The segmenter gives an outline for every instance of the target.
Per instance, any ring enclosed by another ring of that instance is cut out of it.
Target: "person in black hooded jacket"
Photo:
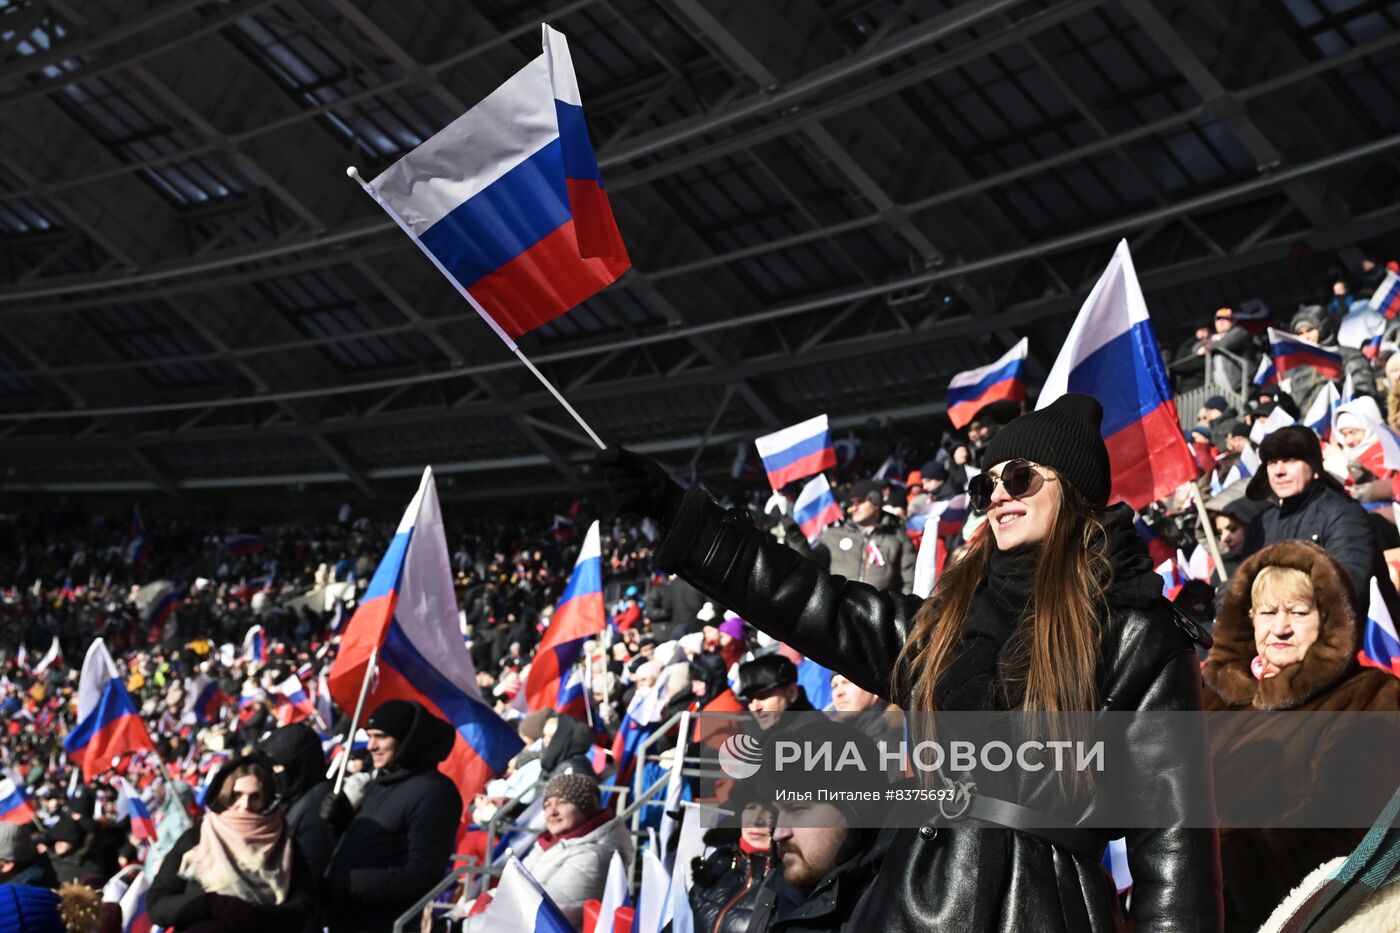
[[[734,814],[722,825],[706,832],[704,844],[713,851],[703,857],[696,856],[692,862],[692,885],[689,896],[696,933],[761,933],[750,922],[756,901],[771,864],[773,810],[771,801],[764,800],[757,781],[739,781],[724,806]]]
[[[374,771],[357,811],[343,793],[326,796],[321,815],[334,830],[343,826],[322,883],[322,918],[332,933],[383,933],[447,874],[463,806],[457,786],[436,768],[448,756],[455,741],[455,728],[416,702],[389,699],[374,710],[365,724]]]
[[[271,761],[277,780],[281,806],[286,810],[287,824],[301,854],[310,865],[316,878],[320,878],[329,864],[334,841],[330,828],[319,816],[320,806],[332,787],[326,776],[325,753],[315,731],[302,721],[277,729],[264,736],[256,748]]]
[[[1093,397],[1070,392],[1046,407],[1013,420],[993,437],[985,452],[986,471],[969,484],[971,505],[989,516],[988,527],[942,575],[928,601],[883,591],[830,574],[754,528],[747,511],[724,510],[700,489],[681,490],[658,463],[613,447],[597,458],[616,512],[651,516],[665,529],[653,559],[761,629],[862,687],[912,711],[958,710],[1171,711],[1201,709],[1201,685],[1191,626],[1175,619],[1126,505],[1106,507],[1113,478],[1101,432],[1103,409]],[[1108,836],[1054,833],[996,812],[997,800],[967,793],[971,821],[946,825],[935,820],[893,832],[886,855],[846,928],[904,933],[932,930],[1109,933],[1123,925],[1116,895],[1100,864]],[[1222,921],[1219,839],[1214,830],[1144,826],[1126,832],[1129,867],[1135,880],[1130,917],[1137,931],[1219,931]],[[1206,768],[1165,768],[1134,756],[1120,780],[1126,787],[1159,787],[1161,800],[1184,803],[1210,800]],[[1093,826],[1095,797],[1084,819]]]

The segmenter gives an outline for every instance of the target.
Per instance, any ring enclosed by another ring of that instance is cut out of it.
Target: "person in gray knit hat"
[[[944,568],[929,598],[907,597],[834,576],[713,501],[700,487],[681,490],[658,463],[619,447],[609,448],[596,459],[616,512],[651,517],[663,530],[653,554],[656,566],[671,571],[768,634],[858,685],[911,711],[1172,711],[1200,709],[1201,686],[1190,621],[1176,621],[1126,503],[1108,507],[1113,485],[1100,402],[1073,392],[1011,421],[988,442],[984,473],[969,484],[969,502],[989,519],[960,558]],[[1112,886],[1095,883],[1108,837],[1096,830],[1067,832],[1001,804],[1058,799],[1063,788],[1048,770],[983,781],[968,795],[967,822],[896,830],[865,898],[843,928],[859,930],[1117,929],[1124,923]],[[1209,814],[1181,812],[1164,828],[1126,833],[1135,884],[1128,920],[1138,929],[1217,930],[1222,923],[1217,835],[1202,826]],[[1161,799],[1184,807],[1211,798],[1208,772],[1137,746],[1114,780],[1124,786],[1151,786]],[[1146,465],[1118,464],[1123,473]]]
[[[50,888],[58,888],[58,882],[55,872],[47,856],[38,852],[30,826],[26,824],[0,822],[0,884],[35,885]]]
[[[601,898],[613,854],[618,852],[625,862],[630,862],[634,844],[626,826],[611,810],[601,807],[598,784],[591,774],[574,771],[557,775],[546,785],[542,798],[545,830],[522,862],[576,929],[581,927],[585,900]]]

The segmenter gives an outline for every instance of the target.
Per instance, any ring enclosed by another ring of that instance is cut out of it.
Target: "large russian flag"
[[[564,35],[543,25],[543,53],[463,115],[380,174],[367,186],[422,244],[439,267],[477,302],[503,334],[513,339],[561,315],[619,278],[631,264],[605,192],[585,123],[576,77]]]
[[[130,885],[122,896],[119,903],[122,921],[122,933],[150,933],[153,927],[148,914],[148,894],[151,883],[144,872],[138,872],[133,878]]]
[[[524,746],[516,734],[481,697],[472,660],[461,634],[443,524],[431,468],[427,468],[395,535],[343,635],[341,648],[328,679],[331,694],[342,709],[353,710],[372,655],[377,653],[377,673],[368,692],[365,709],[370,712],[386,699],[416,701],[457,728],[455,747],[439,769],[456,782],[464,800],[471,800]]]
[[[947,414],[954,428],[960,429],[972,421],[980,410],[993,402],[1005,400],[1020,402],[1026,398],[1024,375],[1028,349],[1028,338],[1023,338],[994,363],[956,374],[950,381],[947,393]]]
[[[1301,338],[1269,327],[1268,334],[1277,375],[1281,378],[1294,369],[1308,365],[1327,379],[1341,379],[1343,375],[1343,361],[1339,352],[1327,349]]]
[[[1102,434],[1108,448],[1112,472],[1112,497],[1139,509],[1196,477],[1198,470],[1180,429],[1176,406],[1126,240],[1122,241],[1083,305],[1040,393],[1037,408],[1043,408],[1068,391],[1093,395],[1104,407]]]
[[[756,439],[755,444],[762,460],[772,488],[776,491],[790,483],[836,467],[836,454],[831,440],[827,415],[823,414],[773,433]]]
[[[63,740],[63,747],[69,759],[79,766],[85,779],[89,781],[112,767],[113,759],[135,751],[155,751],[154,744],[132,700],[122,682],[103,640],[99,638],[92,643],[85,658],[78,690],[78,724]]]
[[[1394,319],[1400,312],[1400,276],[1394,271],[1388,270],[1385,278],[1377,288],[1370,299],[1371,307],[1388,320]]]
[[[513,931],[517,933],[574,933],[575,928],[554,903],[537,880],[526,870],[518,857],[511,855],[502,870],[500,882],[492,892],[480,896],[462,925],[465,933],[493,933],[497,931]]]
[[[546,708],[568,713],[582,719],[587,717],[586,699],[581,680],[570,676],[587,639],[603,632],[606,622],[603,589],[599,523],[595,521],[588,529],[568,584],[552,616],[535,654],[525,686],[527,704],[531,711]]]
[[[1376,581],[1373,577],[1370,582],[1370,605],[1361,649],[1358,653],[1358,660],[1362,665],[1382,669],[1400,677],[1400,637],[1380,592]]]
[[[841,520],[843,516],[840,506],[831,490],[829,482],[824,474],[819,474],[805,485],[795,502],[793,508],[793,519],[799,527],[809,544],[814,542],[824,528]]]
[[[22,784],[9,771],[0,772],[0,822],[27,824],[34,819],[36,812]]]

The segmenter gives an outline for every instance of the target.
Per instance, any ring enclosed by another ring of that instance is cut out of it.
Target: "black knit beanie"
[[[374,710],[366,724],[366,729],[376,729],[399,741],[405,740],[412,728],[417,714],[417,706],[409,701],[395,699],[386,701]]]
[[[1111,472],[1108,452],[1100,433],[1104,409],[1090,394],[1067,393],[1045,408],[1016,417],[992,437],[983,460],[988,468],[1013,459],[1023,459],[1052,468],[1064,480],[1072,485],[1089,504],[1106,506],[1111,486]]]

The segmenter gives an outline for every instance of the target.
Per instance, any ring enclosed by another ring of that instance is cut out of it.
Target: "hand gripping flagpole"
[[[354,165],[346,169],[347,175],[358,183],[362,188],[394,221],[398,226],[415,244],[523,364],[545,387],[585,432],[600,450],[606,450],[606,445],[591,427],[549,380],[523,353],[515,342],[457,279],[425,245],[398,213],[380,195],[371,184],[363,179]]]

